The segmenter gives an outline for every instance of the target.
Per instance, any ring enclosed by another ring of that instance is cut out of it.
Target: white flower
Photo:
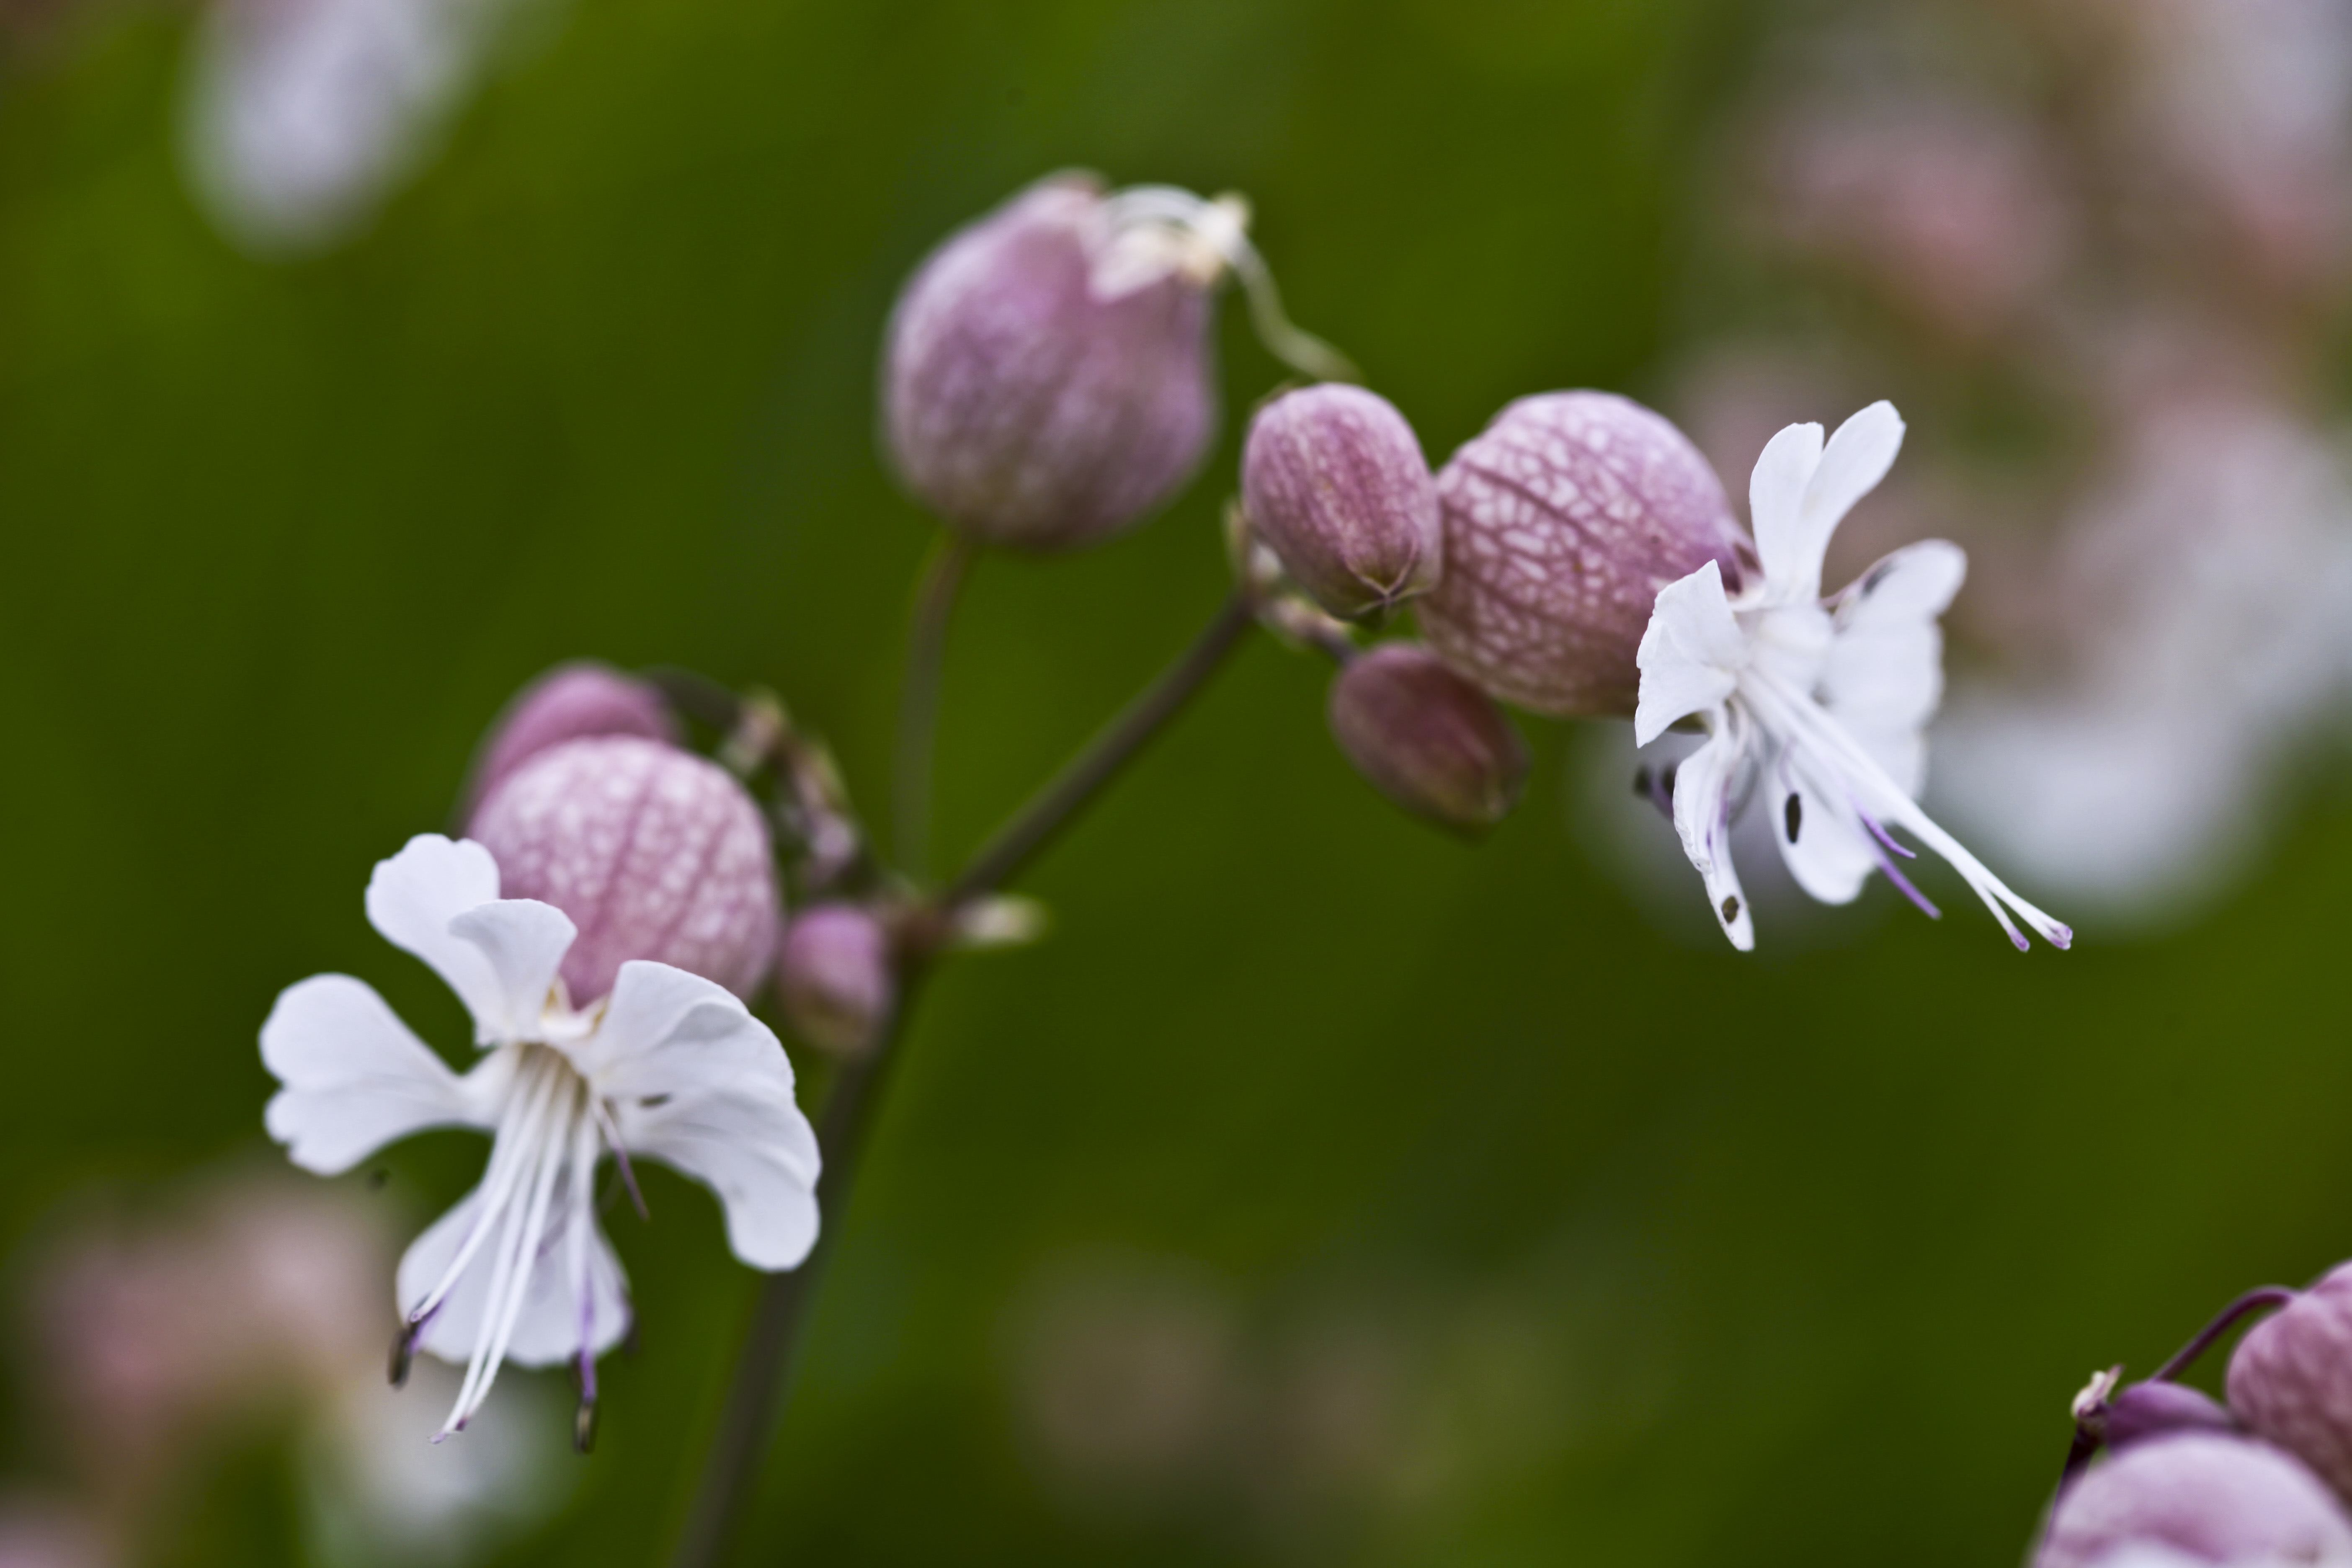
[[[491,1131],[495,1140],[482,1184],[415,1241],[397,1270],[404,1342],[467,1367],[457,1397],[437,1437],[465,1427],[506,1359],[530,1367],[572,1362],[581,1382],[583,1443],[594,1408],[594,1360],[624,1335],[630,1315],[622,1270],[595,1218],[594,1169],[609,1148],[633,1194],[632,1156],[656,1158],[711,1186],[723,1202],[731,1250],[753,1267],[774,1271],[799,1264],[815,1240],[819,1150],[794,1098],[793,1071],[776,1037],[723,987],[675,967],[642,961],[623,963],[610,996],[575,1012],[557,976],[576,929],[562,911],[537,900],[500,900],[498,866],[481,845],[425,834],[377,866],[365,895],[368,918],[380,932],[434,968],[467,1005],[486,1057],[461,1079],[406,1028],[371,986],[343,974],[315,975],[282,992],[261,1032],[262,1060],[285,1086],[268,1104],[266,1125],[298,1165],[324,1175],[345,1171],[388,1142],[431,1126],[463,1125]]]
[[[1818,424],[1785,427],[1761,452],[1751,480],[1751,515],[1762,577],[1728,599],[1715,562],[1661,590],[1638,650],[1637,743],[1644,746],[1682,718],[1700,715],[1708,740],[1681,763],[1672,787],[1675,825],[1730,941],[1743,952],[1753,947],[1753,929],[1728,853],[1728,823],[1749,789],[1767,789],[1778,846],[1796,882],[1818,900],[1840,904],[1855,899],[1870,871],[1877,868],[1931,916],[1937,912],[1904,876],[1894,858],[1914,856],[1890,832],[1902,827],[1954,865],[2022,951],[2029,943],[2009,911],[2063,950],[2072,931],[2015,894],[1914,804],[1925,769],[1923,730],[1941,697],[1939,617],[1966,574],[1963,552],[1945,541],[1920,542],[1888,555],[1832,600],[1821,597],[1821,568],[1831,535],[1848,510],[1884,478],[1900,447],[1905,427],[1892,405],[1881,401],[1853,416],[1825,445]]]

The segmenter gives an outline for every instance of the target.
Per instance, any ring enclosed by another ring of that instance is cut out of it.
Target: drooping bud
[[[821,1048],[845,1055],[867,1050],[895,1006],[897,987],[890,933],[874,913],[855,904],[832,902],[811,906],[786,925],[778,960],[779,992],[785,1014],[797,1034]]]
[[[2249,1429],[2296,1455],[2343,1496],[2352,1500],[2352,1263],[2340,1267],[2246,1333],[2232,1354],[2225,1385],[2231,1407]]]
[[[1399,806],[1438,824],[1472,836],[1486,831],[1506,816],[1519,798],[1529,763],[1525,743],[1511,721],[1484,693],[1419,645],[1393,641],[1375,647],[1349,662],[1334,680],[1328,709],[1329,726],[1339,744],[1362,774]]]
[[[1727,588],[1736,592],[1751,550],[1707,461],[1671,423],[1645,407],[1615,395],[1580,390],[1518,399],[1457,452],[1436,477],[1444,528],[1444,574],[1437,588],[1417,605],[1423,629],[1438,654],[1498,698],[1547,715],[1632,715],[1638,689],[1635,653],[1660,590],[1714,559],[1721,564]]]
[[[562,910],[579,929],[561,972],[574,1006],[608,994],[622,963],[643,958],[687,969],[748,996],[767,975],[782,915],[766,825],[755,802],[728,772],[694,753],[637,736],[605,736],[566,742],[531,757],[492,791],[474,817],[467,835],[488,847],[499,866],[502,896],[541,900]]]
[[[1108,194],[1092,174],[1049,176],[949,238],[923,263],[901,294],[887,332],[883,395],[884,435],[902,481],[956,531],[982,542],[1041,552],[1093,543],[1139,521],[1170,498],[1195,468],[1214,429],[1216,412],[1209,330],[1213,290],[1229,272],[1243,280],[1268,349],[1313,374],[1346,374],[1345,360],[1284,321],[1267,273],[1246,237],[1247,205],[1233,196],[1211,201],[1169,187],[1143,186]]]
[[[2090,1568],[2133,1546],[2165,1550],[2196,1562],[2221,1564],[2342,1562],[2352,1556],[2352,1522],[2323,1485],[2294,1457],[2260,1441],[2196,1432],[2143,1441],[2094,1467],[2058,1500],[2033,1568]]]
[[[2110,1450],[2119,1450],[2158,1437],[2184,1432],[2235,1433],[2239,1426],[2227,1409],[2197,1389],[2169,1381],[2145,1381],[2126,1386],[2115,1394],[2105,1411],[2104,1438]]]
[[[1383,611],[1437,584],[1442,561],[1442,536],[1435,485],[1411,426],[1387,400],[1357,385],[1326,384],[1289,392],[1259,409],[1251,425],[1243,464],[1243,496],[1250,523],[1280,559],[1289,576],[1328,613],[1350,619]]]
[[[469,774],[461,816],[468,816],[508,776],[530,757],[565,741],[600,735],[634,735],[674,744],[680,739],[677,721],[664,695],[653,686],[592,659],[561,663],[530,682],[511,699],[485,735]]]

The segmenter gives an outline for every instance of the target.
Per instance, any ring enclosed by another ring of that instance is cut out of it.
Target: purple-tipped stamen
[[[394,1388],[403,1387],[408,1378],[416,1348],[426,1327],[439,1310],[437,1306],[421,1316],[407,1322],[395,1336],[391,1349],[387,1380]]]
[[[1916,852],[1903,845],[1893,837],[1876,818],[1856,805],[1856,813],[1870,833],[1885,849],[1906,859],[1916,858]]]

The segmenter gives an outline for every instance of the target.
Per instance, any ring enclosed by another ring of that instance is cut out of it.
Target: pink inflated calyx
[[[1277,555],[1288,575],[1328,614],[1349,619],[1380,614],[1434,586],[1441,574],[1443,547],[1436,487],[1412,426],[1388,401],[1358,385],[1326,384],[1288,392],[1260,408],[1251,424],[1243,463],[1243,500],[1252,528]]]
[[[528,684],[511,699],[485,735],[469,774],[461,815],[468,816],[503,780],[531,757],[566,741],[603,735],[629,735],[675,744],[680,740],[677,721],[665,696],[652,685],[595,660],[574,660],[555,666]]]
[[[2245,1334],[2231,1355],[2226,1394],[2232,1410],[2248,1428],[2297,1456],[2344,1497],[2352,1500],[2352,1263],[2337,1268]]]
[[[640,737],[606,736],[563,742],[535,756],[502,782],[478,810],[467,835],[488,847],[499,865],[502,897],[540,900],[563,911],[579,929],[561,972],[573,1005],[583,1006],[609,993],[624,962],[646,959],[688,970],[748,997],[767,976],[782,916],[767,827],[756,803],[729,773],[698,755]]]
[[[923,262],[900,296],[887,330],[883,378],[883,426],[890,456],[906,487],[953,529],[982,542],[1039,552],[1087,545],[1138,522],[1165,501],[1199,464],[1216,421],[1209,330],[1213,277],[1182,267],[1140,271],[1118,265],[1118,229],[1101,183],[1089,174],[1061,174],[1044,180],[950,237]]]
[[[1482,691],[1416,644],[1391,641],[1352,659],[1334,679],[1328,717],[1334,738],[1360,773],[1394,803],[1417,816],[1466,836],[1480,836],[1507,815],[1522,794],[1528,765],[1528,749],[1512,722]]]
[[[2338,1563],[2352,1557],[2352,1522],[2325,1486],[2296,1458],[2260,1441],[2210,1433],[2183,1433],[2140,1441],[2088,1470],[2056,1503],[2032,1568],[2091,1568],[2132,1547],[2155,1549],[2199,1563],[2221,1564]]]
[[[1682,433],[1658,414],[1616,395],[1580,390],[1529,396],[1507,405],[1484,432],[1462,447],[1436,477],[1444,524],[1444,573],[1436,589],[1417,603],[1423,630],[1438,654],[1493,695],[1537,712],[1563,716],[1633,715],[1640,685],[1634,657],[1661,589],[1715,560],[1734,592],[1753,552],[1709,464]]]
[[[840,1054],[855,1054],[871,1047],[895,1006],[897,985],[892,937],[882,919],[865,908],[843,901],[814,905],[793,917],[786,926],[778,963],[779,994],[785,1014],[796,1032],[814,1046]]]

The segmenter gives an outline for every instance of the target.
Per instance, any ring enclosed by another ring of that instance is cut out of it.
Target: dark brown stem
[[[907,664],[902,687],[896,753],[893,847],[898,868],[919,881],[927,876],[931,805],[931,788],[940,689],[949,625],[975,550],[960,535],[943,535],[925,568],[911,624]]]
[[[939,901],[947,912],[1000,889],[1027,866],[1201,689],[1256,622],[1255,607],[1246,593],[1236,592],[1186,652],[1091,742],[982,848]]]

